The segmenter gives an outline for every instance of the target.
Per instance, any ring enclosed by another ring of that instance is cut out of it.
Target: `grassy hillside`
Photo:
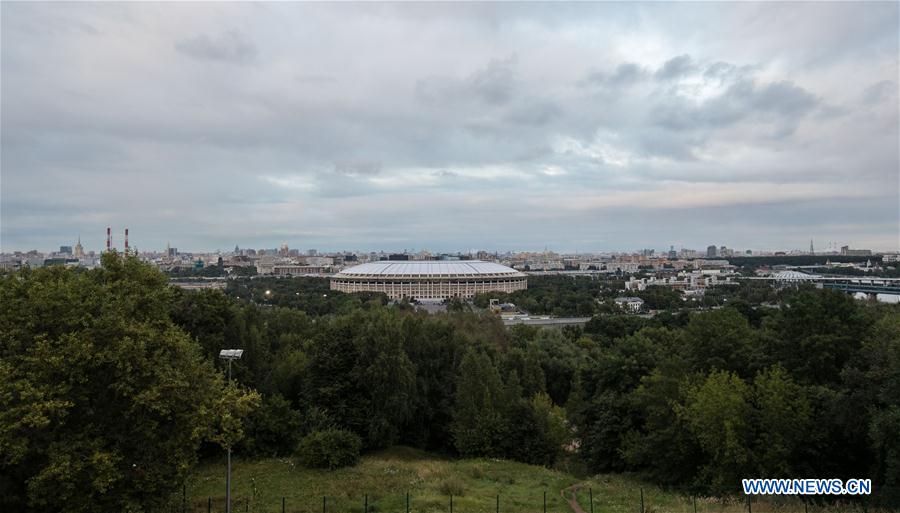
[[[367,493],[370,513],[406,513],[406,492],[410,493],[410,513],[449,513],[451,493],[454,513],[495,513],[499,493],[501,513],[543,513],[543,492],[547,492],[547,513],[591,513],[588,489],[593,491],[595,513],[638,513],[640,509],[640,491],[643,487],[646,513],[693,513],[692,499],[619,475],[602,475],[582,480],[569,473],[503,460],[481,459],[450,460],[408,448],[397,447],[365,456],[357,466],[333,471],[319,471],[302,468],[288,458],[253,461],[233,460],[233,511],[238,512],[276,513],[281,511],[281,499],[285,498],[286,511],[293,513],[322,513],[322,497],[326,497],[326,513],[363,513]],[[188,510],[196,512],[206,512],[208,498],[212,498],[212,511],[224,511],[225,468],[223,462],[200,465],[187,491]],[[746,513],[746,504],[709,499],[697,499],[697,512]],[[784,500],[777,502],[754,500],[753,512],[805,512],[802,503]],[[827,511],[851,511],[858,508],[832,508]],[[809,511],[818,513],[826,510],[810,507]],[[570,504],[574,493],[578,504]]]

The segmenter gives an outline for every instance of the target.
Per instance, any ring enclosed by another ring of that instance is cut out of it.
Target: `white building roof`
[[[345,269],[337,275],[350,277],[361,276],[438,276],[456,277],[490,275],[507,275],[511,277],[525,276],[523,274],[509,267],[494,263],[475,260],[466,261],[382,261],[365,263]]]
[[[812,280],[820,277],[821,276],[803,273],[803,272],[789,270],[776,273],[773,277],[777,280],[782,281],[803,281]]]

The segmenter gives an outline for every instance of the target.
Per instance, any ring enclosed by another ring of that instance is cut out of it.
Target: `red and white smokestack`
[[[127,227],[125,230],[124,250],[126,254],[127,254],[129,250],[128,233],[129,231]]]
[[[106,250],[107,252],[111,251],[111,228],[107,226],[107,233]]]

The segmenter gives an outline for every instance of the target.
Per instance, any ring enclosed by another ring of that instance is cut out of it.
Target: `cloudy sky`
[[[88,250],[103,246],[106,226],[131,229],[132,245],[157,250],[168,242],[184,250],[279,246],[327,249],[528,250],[594,251],[719,245],[755,249],[807,248],[812,237],[820,250],[830,243],[896,251],[900,245],[900,192],[898,154],[898,3],[463,4],[135,3],[2,3],[2,163],[0,237],[1,250],[49,249],[74,242],[79,233]]]

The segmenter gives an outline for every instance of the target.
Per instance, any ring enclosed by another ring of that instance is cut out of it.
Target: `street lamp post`
[[[227,450],[227,463],[226,486],[226,513],[231,513],[231,443],[229,440]],[[231,382],[231,366],[233,360],[237,360],[241,358],[243,351],[242,349],[226,349],[220,351],[219,357],[228,361],[228,381]]]

